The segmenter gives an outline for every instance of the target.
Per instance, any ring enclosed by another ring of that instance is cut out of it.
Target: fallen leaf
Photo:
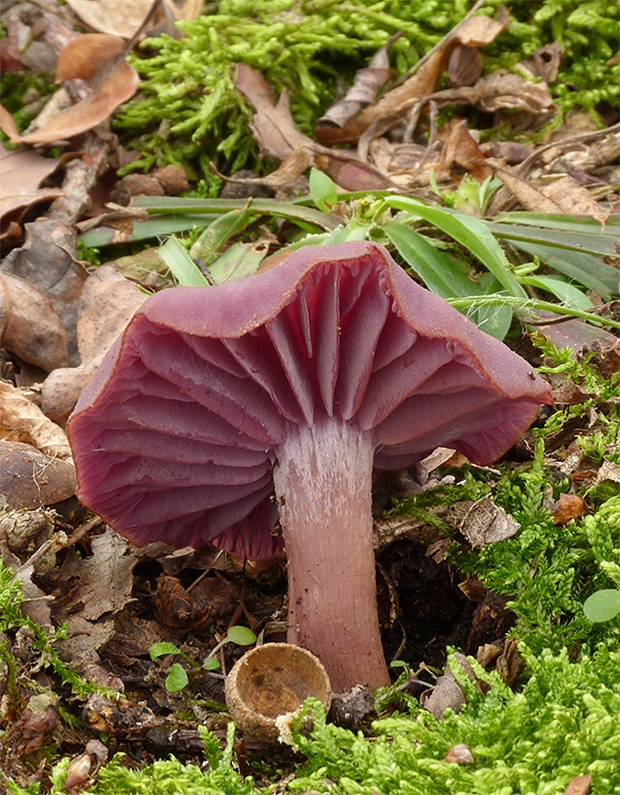
[[[18,210],[23,210],[37,203],[53,199],[62,194],[62,189],[55,187],[39,188],[40,183],[52,174],[57,168],[59,161],[52,158],[46,158],[32,151],[19,150],[7,151],[0,141],[0,220]],[[19,221],[21,214],[15,218]]]
[[[80,79],[89,80],[96,76],[104,67],[115,59],[123,50],[125,46],[125,40],[119,36],[101,33],[87,33],[79,36],[68,43],[60,54],[56,70],[56,83],[63,82],[70,79]]]
[[[576,494],[570,494],[562,493],[553,508],[551,512],[553,519],[553,524],[558,525],[565,525],[570,521],[584,516],[586,512],[584,500]]]
[[[201,607],[185,589],[178,578],[162,575],[157,578],[157,590],[153,597],[157,620],[166,626],[182,628],[196,632],[206,629],[211,623],[210,615],[212,610],[208,605]]]
[[[67,334],[49,300],[43,293],[24,279],[0,271],[0,313],[1,345],[24,361],[48,371],[69,365],[69,358]]]
[[[392,186],[391,182],[377,170],[359,160],[354,152],[334,151],[317,143],[297,129],[290,112],[288,92],[284,89],[276,106],[273,102],[269,88],[262,74],[245,64],[237,64],[235,75],[235,85],[255,108],[256,113],[250,127],[264,155],[275,158],[283,162],[281,169],[286,169],[286,177],[292,181],[312,165],[325,172],[344,190],[386,189]],[[274,177],[281,187],[283,183],[283,174],[279,168]]]
[[[422,693],[420,700],[421,708],[431,712],[439,721],[447,708],[459,713],[466,700],[463,692],[449,666],[447,666],[443,674],[438,677],[435,687]],[[465,673],[472,683],[477,681],[468,659],[460,652],[454,654],[456,664],[462,669],[460,673]]]
[[[81,291],[88,274],[82,263],[76,259],[76,236],[73,228],[55,220],[47,219],[25,224],[25,240],[22,246],[11,251],[2,263],[1,272],[22,278],[43,293],[49,300],[68,336],[69,364],[78,364],[76,339],[77,306]]]
[[[6,439],[31,445],[44,454],[63,459],[71,459],[71,452],[65,432],[61,428],[46,417],[37,405],[23,395],[21,391],[7,382],[0,381],[0,439]]]
[[[373,135],[378,136],[401,118],[404,112],[412,107],[423,97],[433,92],[447,64],[453,49],[459,44],[472,47],[478,47],[488,45],[508,26],[509,17],[505,7],[499,6],[497,20],[486,16],[468,17],[456,26],[423,60],[416,73],[399,86],[385,93],[377,103],[363,110],[340,128],[317,127],[315,133],[319,141],[325,145],[356,142],[368,128],[373,127]]]
[[[607,460],[604,460],[598,471],[596,482],[609,481],[620,484],[620,465]]]
[[[477,96],[474,105],[486,112],[494,112],[507,109],[524,111],[532,114],[549,113],[555,110],[553,100],[546,83],[542,82],[535,83],[526,79],[521,76],[505,70],[499,70],[481,78],[475,85]]]
[[[11,144],[26,143],[30,144],[51,143],[72,138],[89,130],[108,119],[111,114],[122,104],[131,98],[137,90],[140,82],[137,72],[125,61],[121,60],[104,73],[100,82],[93,86],[92,92],[84,99],[64,111],[59,113],[37,130],[25,135],[10,135]]]
[[[562,47],[557,41],[538,48],[529,59],[520,62],[519,66],[528,70],[534,78],[541,78],[546,84],[552,84],[557,79],[562,55]]]
[[[443,167],[449,171],[455,167],[461,170],[461,176],[463,171],[471,174],[474,179],[482,181],[492,173],[476,141],[468,129],[466,120],[462,120],[452,126],[449,136],[442,153]]]
[[[75,470],[71,462],[45,455],[26,444],[0,440],[0,501],[5,510],[33,509],[57,503],[73,495],[76,489]]]
[[[392,37],[388,42],[373,55],[367,67],[358,71],[353,84],[344,97],[331,106],[323,116],[317,121],[317,127],[328,126],[342,127],[348,120],[360,110],[374,102],[378,93],[392,74],[389,62],[388,51],[393,42],[403,34],[399,33]]]
[[[134,284],[117,273],[112,266],[99,267],[87,280],[82,291],[77,323],[78,348],[82,364],[76,367],[55,369],[45,380],[42,391],[42,411],[50,418],[57,421],[68,416],[85,386],[90,382],[103,358],[116,339],[120,335],[135,312],[141,305],[147,296]]]
[[[603,211],[600,204],[595,200],[587,189],[569,175],[542,187],[542,191],[546,197],[550,198],[559,205],[563,213],[581,216],[591,216],[604,225],[610,215]]]
[[[488,495],[473,503],[466,511],[459,525],[459,530],[474,549],[480,549],[490,543],[494,543],[512,537],[520,529],[521,525],[506,513],[504,509],[494,503],[492,496]]]
[[[525,209],[535,212],[554,214],[560,214],[563,212],[561,206],[553,199],[549,197],[540,189],[534,186],[524,179],[504,169],[497,169],[496,174],[502,181],[506,187],[518,200]]]
[[[453,763],[463,765],[473,764],[474,758],[468,746],[464,743],[460,743],[451,747],[446,754],[443,761],[449,763]]]
[[[448,83],[452,87],[471,86],[475,84],[480,77],[482,73],[484,65],[484,59],[478,48],[458,44],[451,53],[448,63],[447,70]]]
[[[525,668],[525,663],[519,651],[517,641],[513,638],[509,638],[505,641],[503,650],[496,662],[496,669],[499,674],[506,685],[512,688]]]
[[[585,774],[587,775],[576,776],[572,778],[564,792],[563,795],[585,795],[589,792],[592,781],[592,774]]]
[[[153,5],[152,0],[133,0],[129,3],[125,0],[66,0],[69,7],[91,28],[97,32],[121,37],[129,40],[142,26]]]
[[[78,614],[88,621],[96,621],[107,614],[114,614],[122,610],[131,598],[133,583],[132,571],[139,561],[132,553],[129,543],[110,528],[106,528],[104,532],[91,537],[92,553],[87,559],[81,559],[72,549],[63,562],[58,573],[58,581],[67,583],[72,582],[74,587],[65,589],[65,595],[57,597],[60,612],[64,615],[68,612]]]

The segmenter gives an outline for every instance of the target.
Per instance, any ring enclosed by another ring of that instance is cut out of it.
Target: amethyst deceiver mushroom
[[[493,462],[511,447],[535,419],[540,404],[552,402],[548,387],[522,358],[480,330],[440,298],[416,284],[378,244],[350,242],[332,247],[307,246],[270,269],[246,279],[213,287],[168,289],[146,300],[104,360],[93,381],[82,394],[67,428],[76,463],[80,500],[138,546],[160,539],[178,547],[211,544],[252,559],[275,557],[285,547],[288,562],[289,606],[288,640],[314,652],[324,663],[336,692],[361,683],[375,687],[390,683],[378,625],[371,506],[372,470],[394,470],[411,465],[439,446],[454,447],[478,465]],[[283,538],[272,534],[279,517]]]

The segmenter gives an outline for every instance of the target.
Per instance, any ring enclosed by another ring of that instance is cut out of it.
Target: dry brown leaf
[[[374,102],[379,91],[391,76],[391,72],[388,54],[388,50],[393,43],[402,34],[397,34],[373,55],[367,67],[358,71],[352,86],[346,93],[344,97],[333,104],[317,122],[317,127],[328,126],[341,127],[354,115],[360,110]]]
[[[620,484],[620,465],[607,460],[604,460],[597,474],[597,478],[596,482],[598,483],[606,480]]]
[[[562,47],[557,41],[538,48],[533,54],[531,58],[520,62],[520,66],[528,70],[534,78],[542,78],[548,85],[556,81],[558,75],[562,54]]]
[[[92,555],[86,560],[79,558],[73,550],[65,559],[59,571],[59,581],[71,580],[74,584],[60,604],[63,615],[68,608],[88,621],[95,621],[108,614],[114,614],[122,610],[130,599],[133,585],[132,571],[140,559],[133,554],[129,543],[109,527],[104,532],[91,537]]]
[[[500,70],[480,79],[476,84],[475,88],[478,95],[475,101],[476,106],[485,112],[495,112],[499,110],[518,110],[533,114],[549,113],[555,110],[553,100],[546,83],[542,82],[535,83],[527,80],[519,75],[504,70]]]
[[[423,691],[420,700],[421,708],[431,712],[439,721],[447,708],[451,708],[455,713],[460,711],[466,700],[463,692],[450,668],[446,667],[444,673],[438,677],[436,685],[432,690]],[[460,674],[466,674],[471,682],[477,682],[475,674],[466,656],[458,652],[453,656],[461,669]],[[477,686],[480,690],[479,683]]]
[[[290,112],[289,93],[284,89],[276,105],[274,105],[269,88],[262,74],[248,65],[242,63],[237,65],[235,73],[235,86],[257,110],[250,127],[264,155],[285,161],[297,150],[305,146],[311,150],[315,144],[310,138],[297,129]]]
[[[71,462],[44,455],[27,444],[2,440],[0,444],[0,510],[10,510],[33,509],[57,503],[73,495],[76,487],[75,470]]]
[[[448,83],[452,87],[471,86],[475,84],[480,77],[482,73],[484,65],[484,59],[478,48],[458,44],[451,53],[448,63],[447,70]]]
[[[592,781],[592,774],[585,774],[587,775],[576,776],[572,778],[564,792],[563,795],[585,795],[589,792]]]
[[[131,98],[136,92],[140,82],[137,72],[124,60],[114,65],[102,78],[87,97],[63,112],[59,113],[43,126],[31,133],[24,135],[11,135],[10,139],[12,143],[26,143],[30,144],[51,143],[71,138],[87,131],[106,120],[119,106]]]
[[[100,33],[88,33],[81,35],[69,42],[60,54],[56,70],[56,82],[63,82],[70,79],[82,79],[89,80],[95,77],[105,66],[113,61],[123,50],[125,46],[125,40],[119,36]]]
[[[466,512],[459,526],[460,531],[474,549],[480,549],[490,543],[494,543],[512,537],[519,530],[521,525],[506,513],[504,509],[494,503],[492,497],[488,495],[474,503]]]
[[[465,765],[473,764],[474,758],[468,746],[464,743],[460,743],[451,747],[445,755],[443,762]]]
[[[508,171],[499,168],[496,173],[511,193],[515,196],[525,209],[534,212],[557,214],[561,214],[563,211],[560,205],[554,200],[543,193],[542,190],[532,185],[524,179]]]
[[[602,224],[606,223],[608,215],[595,200],[587,189],[576,181],[573,177],[567,176],[541,188],[544,195],[556,202],[561,208],[564,213],[581,216],[591,216]]]
[[[264,154],[282,161],[283,165],[273,177],[274,184],[281,186],[284,179],[290,177],[291,181],[311,165],[325,172],[341,187],[346,190],[387,189],[392,183],[375,169],[359,161],[354,153],[343,151],[333,151],[320,145],[298,130],[290,113],[288,92],[284,89],[277,104],[273,103],[269,88],[262,74],[245,64],[238,64],[235,73],[235,85],[255,108],[256,113],[250,127]]]
[[[63,459],[71,459],[71,452],[65,432],[57,425],[49,420],[37,405],[30,400],[17,388],[6,382],[0,381],[0,439],[6,439],[32,445],[42,453]]]
[[[17,210],[22,210],[42,201],[50,200],[62,194],[62,189],[54,187],[39,188],[40,183],[54,172],[58,165],[58,160],[51,158],[46,158],[32,151],[7,151],[0,141],[0,219]]]
[[[66,418],[74,406],[81,392],[93,377],[104,356],[147,296],[137,286],[120,275],[110,266],[102,266],[86,280],[81,296],[77,325],[78,347],[82,364],[78,367],[57,369],[48,376],[43,385],[42,398],[42,408],[45,415],[56,421]]]
[[[449,136],[442,153],[443,167],[449,171],[456,166],[463,171],[470,173],[473,178],[479,181],[483,180],[492,173],[476,141],[468,130],[467,121],[463,120],[452,126]]]
[[[88,274],[81,262],[77,261],[75,256],[76,240],[75,229],[49,218],[25,224],[25,241],[20,248],[13,249],[5,259],[1,268],[2,272],[20,277],[45,294],[57,315],[67,334],[70,360],[68,364],[78,364],[75,334],[79,296]]]
[[[374,105],[363,110],[341,128],[318,127],[315,132],[319,141],[325,145],[357,142],[366,129],[373,126],[375,135],[379,135],[386,130],[397,120],[402,117],[403,112],[414,106],[419,100],[433,92],[447,64],[453,49],[459,44],[471,47],[485,46],[490,43],[508,26],[509,17],[504,6],[499,7],[497,20],[484,16],[467,18],[454,29],[426,58],[416,73],[401,85],[389,91]]]
[[[68,365],[69,361],[67,334],[49,300],[42,292],[25,280],[7,273],[0,272],[0,344],[24,361],[48,371]]]
[[[570,494],[562,493],[551,511],[554,525],[565,525],[570,521],[585,516],[586,510],[584,500],[576,494]]]
[[[67,4],[88,26],[97,32],[119,36],[125,39],[130,39],[141,27],[150,11],[153,4],[152,0],[133,0],[129,2],[125,0],[67,0]]]

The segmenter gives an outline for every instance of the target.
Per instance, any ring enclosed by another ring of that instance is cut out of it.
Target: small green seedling
[[[193,670],[203,669],[209,671],[217,670],[219,663],[215,656],[220,649],[227,643],[234,643],[240,646],[248,646],[254,644],[257,638],[254,632],[245,626],[234,626],[229,628],[227,634],[214,648],[201,665],[171,642],[161,642],[152,645],[149,652],[152,660],[172,654],[179,655],[189,663]],[[171,667],[165,685],[168,692],[178,692],[184,689],[189,681],[187,671],[180,663],[174,662]]]

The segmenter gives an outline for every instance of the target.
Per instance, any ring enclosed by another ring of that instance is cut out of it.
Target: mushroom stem
[[[334,691],[343,692],[358,684],[367,684],[374,688],[390,684],[390,680],[382,648],[377,609],[371,494],[374,443],[370,434],[362,431],[354,424],[333,418],[326,418],[308,426],[302,425],[291,428],[286,440],[278,446],[274,480],[288,562],[288,641],[308,649],[318,656],[328,672]]]

